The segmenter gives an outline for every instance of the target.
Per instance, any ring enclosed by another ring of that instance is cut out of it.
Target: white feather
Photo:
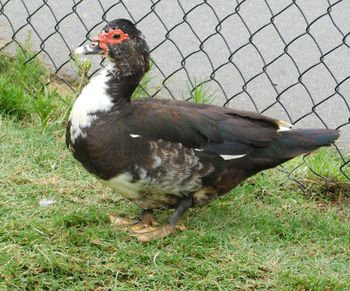
[[[130,137],[135,138],[141,137],[141,135],[133,134],[129,134]]]
[[[194,150],[199,152],[204,150],[202,149],[204,148],[195,148]]]
[[[141,183],[137,182],[136,183],[132,183],[132,176],[130,173],[126,172],[127,173],[120,174],[117,176],[109,180],[100,180],[100,182],[108,187],[109,187],[118,192],[119,194],[128,199],[135,199],[139,198],[139,193],[141,189]]]
[[[111,99],[106,93],[107,86],[106,82],[108,79],[107,74],[107,70],[103,70],[100,74],[92,78],[89,84],[85,86],[80,95],[76,100],[73,106],[70,116],[71,127],[70,131],[72,143],[80,136],[86,137],[86,135],[83,131],[83,129],[89,127],[93,121],[97,118],[95,112],[107,112],[112,108],[113,104]]]
[[[247,154],[243,154],[241,155],[219,155],[225,160],[237,159],[243,157]]]

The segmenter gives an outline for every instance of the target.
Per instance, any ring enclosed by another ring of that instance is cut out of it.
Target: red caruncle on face
[[[104,52],[106,55],[108,52],[108,45],[115,45],[121,43],[129,38],[128,34],[124,33],[121,29],[111,29],[107,32],[104,32],[100,34],[92,40],[99,43],[99,46]]]

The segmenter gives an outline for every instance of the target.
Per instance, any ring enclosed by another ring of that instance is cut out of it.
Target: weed
[[[65,112],[67,107],[66,103],[61,101],[66,99],[58,94],[57,90],[46,85],[52,80],[49,70],[36,58],[27,63],[28,56],[34,53],[28,48],[30,44],[26,44],[23,51],[18,49],[15,56],[10,56],[4,53],[0,53],[0,113],[16,118],[14,119],[30,122],[34,122],[38,119],[42,131],[46,129],[50,121],[57,121],[55,116],[62,116],[61,111]]]
[[[193,102],[203,104],[210,104],[215,100],[215,96],[214,92],[211,92],[208,83],[204,82],[199,82],[199,83],[195,80],[192,88],[190,85],[188,88],[190,92],[191,98]]]
[[[34,112],[34,98],[33,98],[43,85],[40,81],[45,73],[41,63],[36,59],[26,64],[26,54],[19,49],[15,57],[11,57],[2,53],[0,56],[0,111],[4,114],[10,115],[20,120],[27,118]]]
[[[339,158],[339,155],[333,147],[332,149],[326,148],[322,148],[318,150],[317,155],[315,154],[310,155],[305,158],[305,161],[308,166],[309,171],[308,176],[312,174],[309,172],[315,173],[319,176],[323,177],[327,179],[332,179],[335,177],[342,182],[347,182],[346,177],[341,173],[340,168],[342,162]],[[345,159],[350,159],[350,157],[345,157]]]
[[[84,58],[80,58],[80,57],[74,54],[71,57],[71,64],[77,69],[78,77],[74,84],[75,90],[75,96],[79,96],[83,88],[88,84],[90,75],[90,71],[92,66],[92,64],[90,60]]]
[[[40,120],[41,130],[43,131],[47,129],[50,118],[51,118],[57,109],[57,104],[53,102],[53,98],[56,99],[58,98],[58,94],[56,90],[54,89],[49,89],[49,87],[45,85],[44,85],[41,90],[37,95],[35,102],[33,104],[33,111],[36,113]]]
[[[151,73],[154,66],[153,62],[151,60],[149,64],[149,69],[146,73],[142,79],[140,83],[136,88],[134,92],[133,91],[132,99],[144,98],[148,96],[149,96],[150,89],[150,85],[152,80]]]

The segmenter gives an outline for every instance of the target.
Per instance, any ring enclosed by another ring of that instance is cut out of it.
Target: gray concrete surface
[[[41,51],[40,56],[50,64],[57,68],[69,59],[69,52],[85,40],[87,31],[101,21],[102,14],[109,20],[120,17],[132,18],[138,22],[145,14],[151,13],[138,23],[138,28],[143,31],[152,50],[152,55],[157,65],[152,72],[153,79],[151,93],[160,88],[159,96],[167,96],[172,95],[179,99],[188,97],[189,77],[193,83],[207,81],[208,89],[216,95],[215,104],[222,105],[227,102],[226,97],[236,96],[226,105],[249,110],[257,110],[250,98],[254,100],[258,110],[262,111],[273,104],[265,113],[272,116],[296,123],[296,127],[324,127],[323,121],[329,128],[335,128],[350,121],[350,111],[346,103],[350,104],[350,79],[346,79],[350,74],[350,37],[344,38],[350,31],[350,1],[299,0],[293,5],[291,0],[258,0],[236,1],[229,0],[187,1],[163,0],[152,6],[152,0],[131,0],[122,2],[109,0],[71,1],[46,1],[47,5],[41,0],[23,0],[25,7],[20,0],[0,1],[1,8],[0,19],[0,38],[4,44],[14,35],[8,19],[17,33],[15,39],[22,42],[30,32],[34,50]],[[350,151],[350,125],[341,127],[342,135],[340,143],[344,151]],[[61,74],[74,74],[74,68],[69,64],[65,64],[60,71]],[[104,24],[99,24],[91,32],[91,36],[98,33]],[[316,19],[326,13],[331,4],[335,4],[329,15]],[[29,25],[27,25],[28,12],[32,14]],[[341,84],[336,94],[335,89],[337,82]],[[94,65],[98,68],[98,59],[94,58]],[[282,92],[278,104],[275,97]],[[315,112],[301,118],[310,112],[313,107]],[[323,63],[318,64],[323,53]],[[72,9],[77,2],[76,13]],[[276,16],[271,24],[272,14]],[[55,27],[56,23],[61,20],[59,26]],[[305,34],[307,26],[310,33]],[[290,113],[291,121],[285,111]],[[284,50],[288,43],[288,51]],[[327,53],[336,47],[335,51]],[[283,55],[273,62],[279,55]],[[251,79],[243,89],[245,83]],[[34,30],[38,32],[40,39]]]

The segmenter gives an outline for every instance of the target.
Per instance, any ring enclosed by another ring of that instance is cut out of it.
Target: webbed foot
[[[109,215],[109,219],[110,219],[112,225],[116,226],[123,229],[129,229],[129,227],[132,231],[136,231],[144,228],[147,227],[157,226],[158,224],[156,221],[152,210],[142,210],[139,220],[127,218],[128,217],[121,217],[113,215]]]
[[[133,236],[135,236],[138,240],[142,242],[146,242],[159,239],[166,237],[171,234],[176,232],[177,229],[181,230],[185,230],[185,226],[181,225],[176,225],[179,220],[184,213],[191,207],[192,203],[192,197],[188,197],[182,200],[181,200],[179,204],[174,213],[170,216],[168,220],[168,224],[160,227],[149,226],[139,230],[134,230]]]
[[[164,225],[164,226],[156,228],[152,227],[148,228],[144,228],[142,231],[134,232],[133,236],[135,236],[138,240],[142,242],[146,242],[163,238],[175,232],[177,228],[176,225],[168,224]]]

